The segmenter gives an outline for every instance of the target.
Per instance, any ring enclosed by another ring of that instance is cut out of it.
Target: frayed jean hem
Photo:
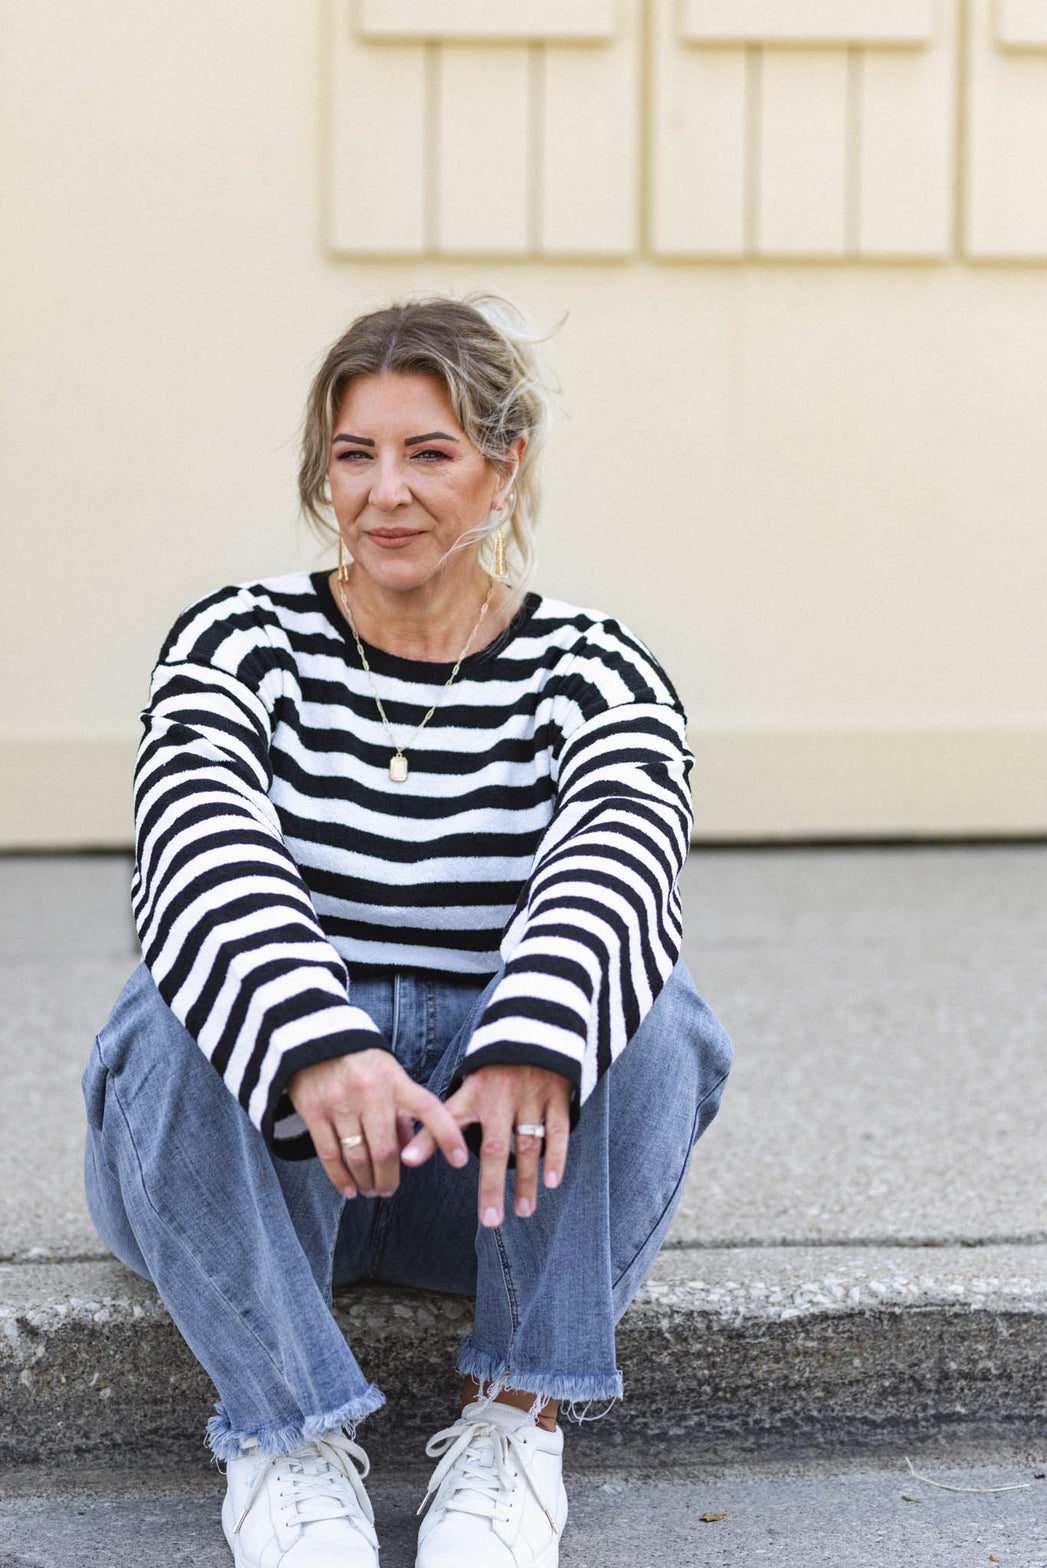
[[[457,1368],[462,1375],[474,1378],[487,1393],[494,1386],[522,1391],[570,1405],[574,1409],[594,1403],[606,1403],[608,1407],[624,1396],[623,1378],[617,1370],[610,1374],[580,1374],[558,1375],[524,1371],[510,1365],[504,1356],[482,1350],[468,1335],[460,1349],[457,1360]]]
[[[226,1412],[220,1403],[216,1405],[217,1414],[207,1422],[207,1443],[217,1459],[226,1460],[239,1457],[248,1443],[255,1444],[263,1455],[277,1457],[285,1456],[327,1432],[338,1429],[349,1429],[352,1435],[357,1424],[385,1404],[385,1398],[375,1385],[368,1385],[363,1393],[335,1410],[289,1422],[281,1426],[239,1431],[233,1430]]]

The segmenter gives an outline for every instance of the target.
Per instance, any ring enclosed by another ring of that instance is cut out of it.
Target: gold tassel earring
[[[505,550],[505,541],[504,528],[500,522],[495,536],[494,545],[494,575],[497,580],[506,581]],[[515,489],[510,489],[505,501],[499,511],[511,517],[515,501]]]
[[[343,539],[339,532],[338,543],[338,565],[337,574],[339,583],[344,584],[348,583],[349,575],[350,563],[347,559],[345,553]]]

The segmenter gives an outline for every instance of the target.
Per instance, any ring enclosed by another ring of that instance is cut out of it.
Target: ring
[[[544,1121],[536,1124],[519,1124],[515,1126],[514,1131],[519,1136],[531,1136],[537,1138],[544,1138],[546,1130]]]
[[[365,1142],[365,1137],[361,1134],[357,1134],[339,1138],[340,1145],[347,1150],[351,1150]]]

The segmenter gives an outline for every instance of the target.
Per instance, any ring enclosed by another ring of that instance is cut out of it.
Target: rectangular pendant
[[[389,776],[391,781],[399,783],[406,782],[408,775],[408,763],[406,757],[401,754],[394,754],[391,758],[389,764]]]

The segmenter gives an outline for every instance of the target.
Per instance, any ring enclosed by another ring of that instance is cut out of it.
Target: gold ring
[[[356,1134],[343,1137],[339,1140],[341,1146],[348,1150],[352,1150],[365,1142],[365,1137],[361,1134]]]

